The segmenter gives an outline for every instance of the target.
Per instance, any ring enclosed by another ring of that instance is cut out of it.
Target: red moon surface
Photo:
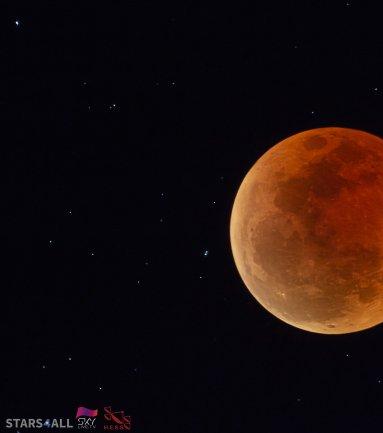
[[[307,331],[328,334],[339,334],[355,332],[375,326],[383,321],[383,139],[359,130],[335,127],[324,127],[301,132],[281,141],[266,152],[252,167],[243,180],[235,198],[230,221],[230,237],[234,260],[240,275],[252,295],[271,313],[286,323]]]

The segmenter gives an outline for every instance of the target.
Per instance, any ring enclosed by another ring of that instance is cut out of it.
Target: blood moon
[[[329,334],[339,334],[360,331],[383,322],[383,139],[359,130],[335,127],[326,127],[301,132],[282,141],[266,152],[252,167],[243,180],[234,201],[230,224],[230,236],[233,256],[240,275],[252,295],[270,312],[280,319],[296,327],[313,332]]]

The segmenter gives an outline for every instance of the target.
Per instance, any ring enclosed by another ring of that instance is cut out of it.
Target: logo
[[[96,428],[95,422],[98,414],[98,410],[96,409],[90,409],[83,407],[79,407],[76,414],[77,426],[80,429],[92,429]]]
[[[75,427],[69,418],[7,418],[5,421],[5,425],[6,429],[15,429],[18,433],[22,431],[22,429],[43,429],[44,432],[48,429],[72,429]],[[104,422],[103,431],[130,431],[132,428],[132,420],[130,415],[125,415],[124,410],[113,410],[111,406],[104,407],[103,420]],[[96,431],[96,420],[99,413],[99,409],[91,409],[81,406],[77,408],[75,419],[77,423],[77,429]]]
[[[108,407],[104,407],[104,419],[105,419],[104,430],[110,430],[114,431],[119,430],[131,430],[131,416],[124,415],[124,411],[112,411],[111,405]]]
[[[66,418],[55,418],[51,419],[33,418],[8,418],[5,422],[6,429],[20,429],[25,428],[32,429],[49,428],[58,429],[56,428],[65,429],[69,429],[73,428],[69,418],[65,419]]]

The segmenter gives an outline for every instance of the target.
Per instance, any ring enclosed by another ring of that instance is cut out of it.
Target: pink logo
[[[109,424],[105,423],[104,426],[104,430],[131,430],[131,416],[125,415],[124,411],[113,411],[110,405],[109,407],[104,407],[104,416],[105,420],[109,422]]]
[[[83,417],[97,417],[98,413],[98,409],[92,410],[93,409],[88,409],[84,407],[79,407],[77,410],[76,418]]]

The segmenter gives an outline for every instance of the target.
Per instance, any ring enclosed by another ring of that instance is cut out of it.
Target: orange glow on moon
[[[298,328],[317,333],[336,334],[355,332],[375,326],[383,321],[383,139],[362,131],[344,128],[329,127],[308,130],[285,139],[266,152],[253,166],[244,178],[234,201],[230,224],[230,236],[233,256],[240,275],[250,292],[267,310],[280,319]]]

